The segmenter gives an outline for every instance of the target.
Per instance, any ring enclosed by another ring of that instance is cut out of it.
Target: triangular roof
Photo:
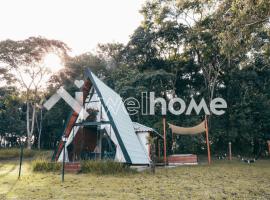
[[[137,137],[134,129],[133,124],[121,98],[118,94],[104,83],[88,68],[85,73],[86,78],[88,78],[91,82],[98,95],[107,115],[117,139],[123,153],[126,163],[131,164],[149,164],[149,159],[143,148],[140,143]]]

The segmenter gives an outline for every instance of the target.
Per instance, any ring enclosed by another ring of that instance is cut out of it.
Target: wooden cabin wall
[[[68,150],[69,154],[68,153],[69,159],[70,161],[77,160],[79,160],[82,152],[93,152],[97,144],[97,128],[89,128],[83,127],[85,128],[80,128],[75,137],[74,141],[68,146]],[[72,147],[76,146],[75,147],[75,148]]]

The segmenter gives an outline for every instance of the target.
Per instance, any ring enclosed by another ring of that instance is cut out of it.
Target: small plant
[[[86,120],[89,121],[95,121],[98,113],[98,110],[90,108],[88,109],[87,110],[87,111],[89,115]]]
[[[104,160],[102,161],[85,161],[81,162],[81,169],[82,173],[86,173],[105,174],[109,174],[126,173],[134,173],[137,171],[134,169],[132,169],[128,166],[118,162],[116,162],[109,160]]]
[[[61,167],[61,163],[55,162],[49,162],[48,160],[44,159],[37,159],[32,162],[32,168],[34,172],[56,172],[60,171]]]

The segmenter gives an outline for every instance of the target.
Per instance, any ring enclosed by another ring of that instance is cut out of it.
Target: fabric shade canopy
[[[193,135],[205,132],[206,131],[205,120],[203,121],[199,124],[195,126],[191,127],[182,127],[176,126],[172,124],[168,123],[169,126],[174,134],[185,135]]]

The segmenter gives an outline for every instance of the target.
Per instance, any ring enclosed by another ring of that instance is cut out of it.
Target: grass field
[[[231,162],[227,161],[215,161],[210,167],[206,165],[192,166],[188,166],[166,169],[158,169],[155,175],[150,174],[145,172],[141,173],[121,175],[113,175],[73,174],[67,174],[65,178],[65,182],[61,183],[60,173],[36,173],[32,172],[30,162],[25,162],[23,166],[22,178],[17,181],[18,169],[18,162],[12,161],[0,162],[0,199],[16,199],[20,200],[37,199],[70,199],[74,200],[87,199],[115,199],[119,200],[124,199],[141,199],[164,199],[168,200],[173,199],[270,199],[270,160],[262,160],[250,165],[236,161]]]
[[[4,149],[0,149],[0,162],[4,160],[7,160],[18,159],[20,155],[20,149],[18,148],[2,148]],[[48,151],[40,150],[42,151],[37,150],[33,150],[25,149],[24,147],[23,153],[23,157],[25,158],[42,157],[47,158],[51,158],[53,152],[52,151]]]

